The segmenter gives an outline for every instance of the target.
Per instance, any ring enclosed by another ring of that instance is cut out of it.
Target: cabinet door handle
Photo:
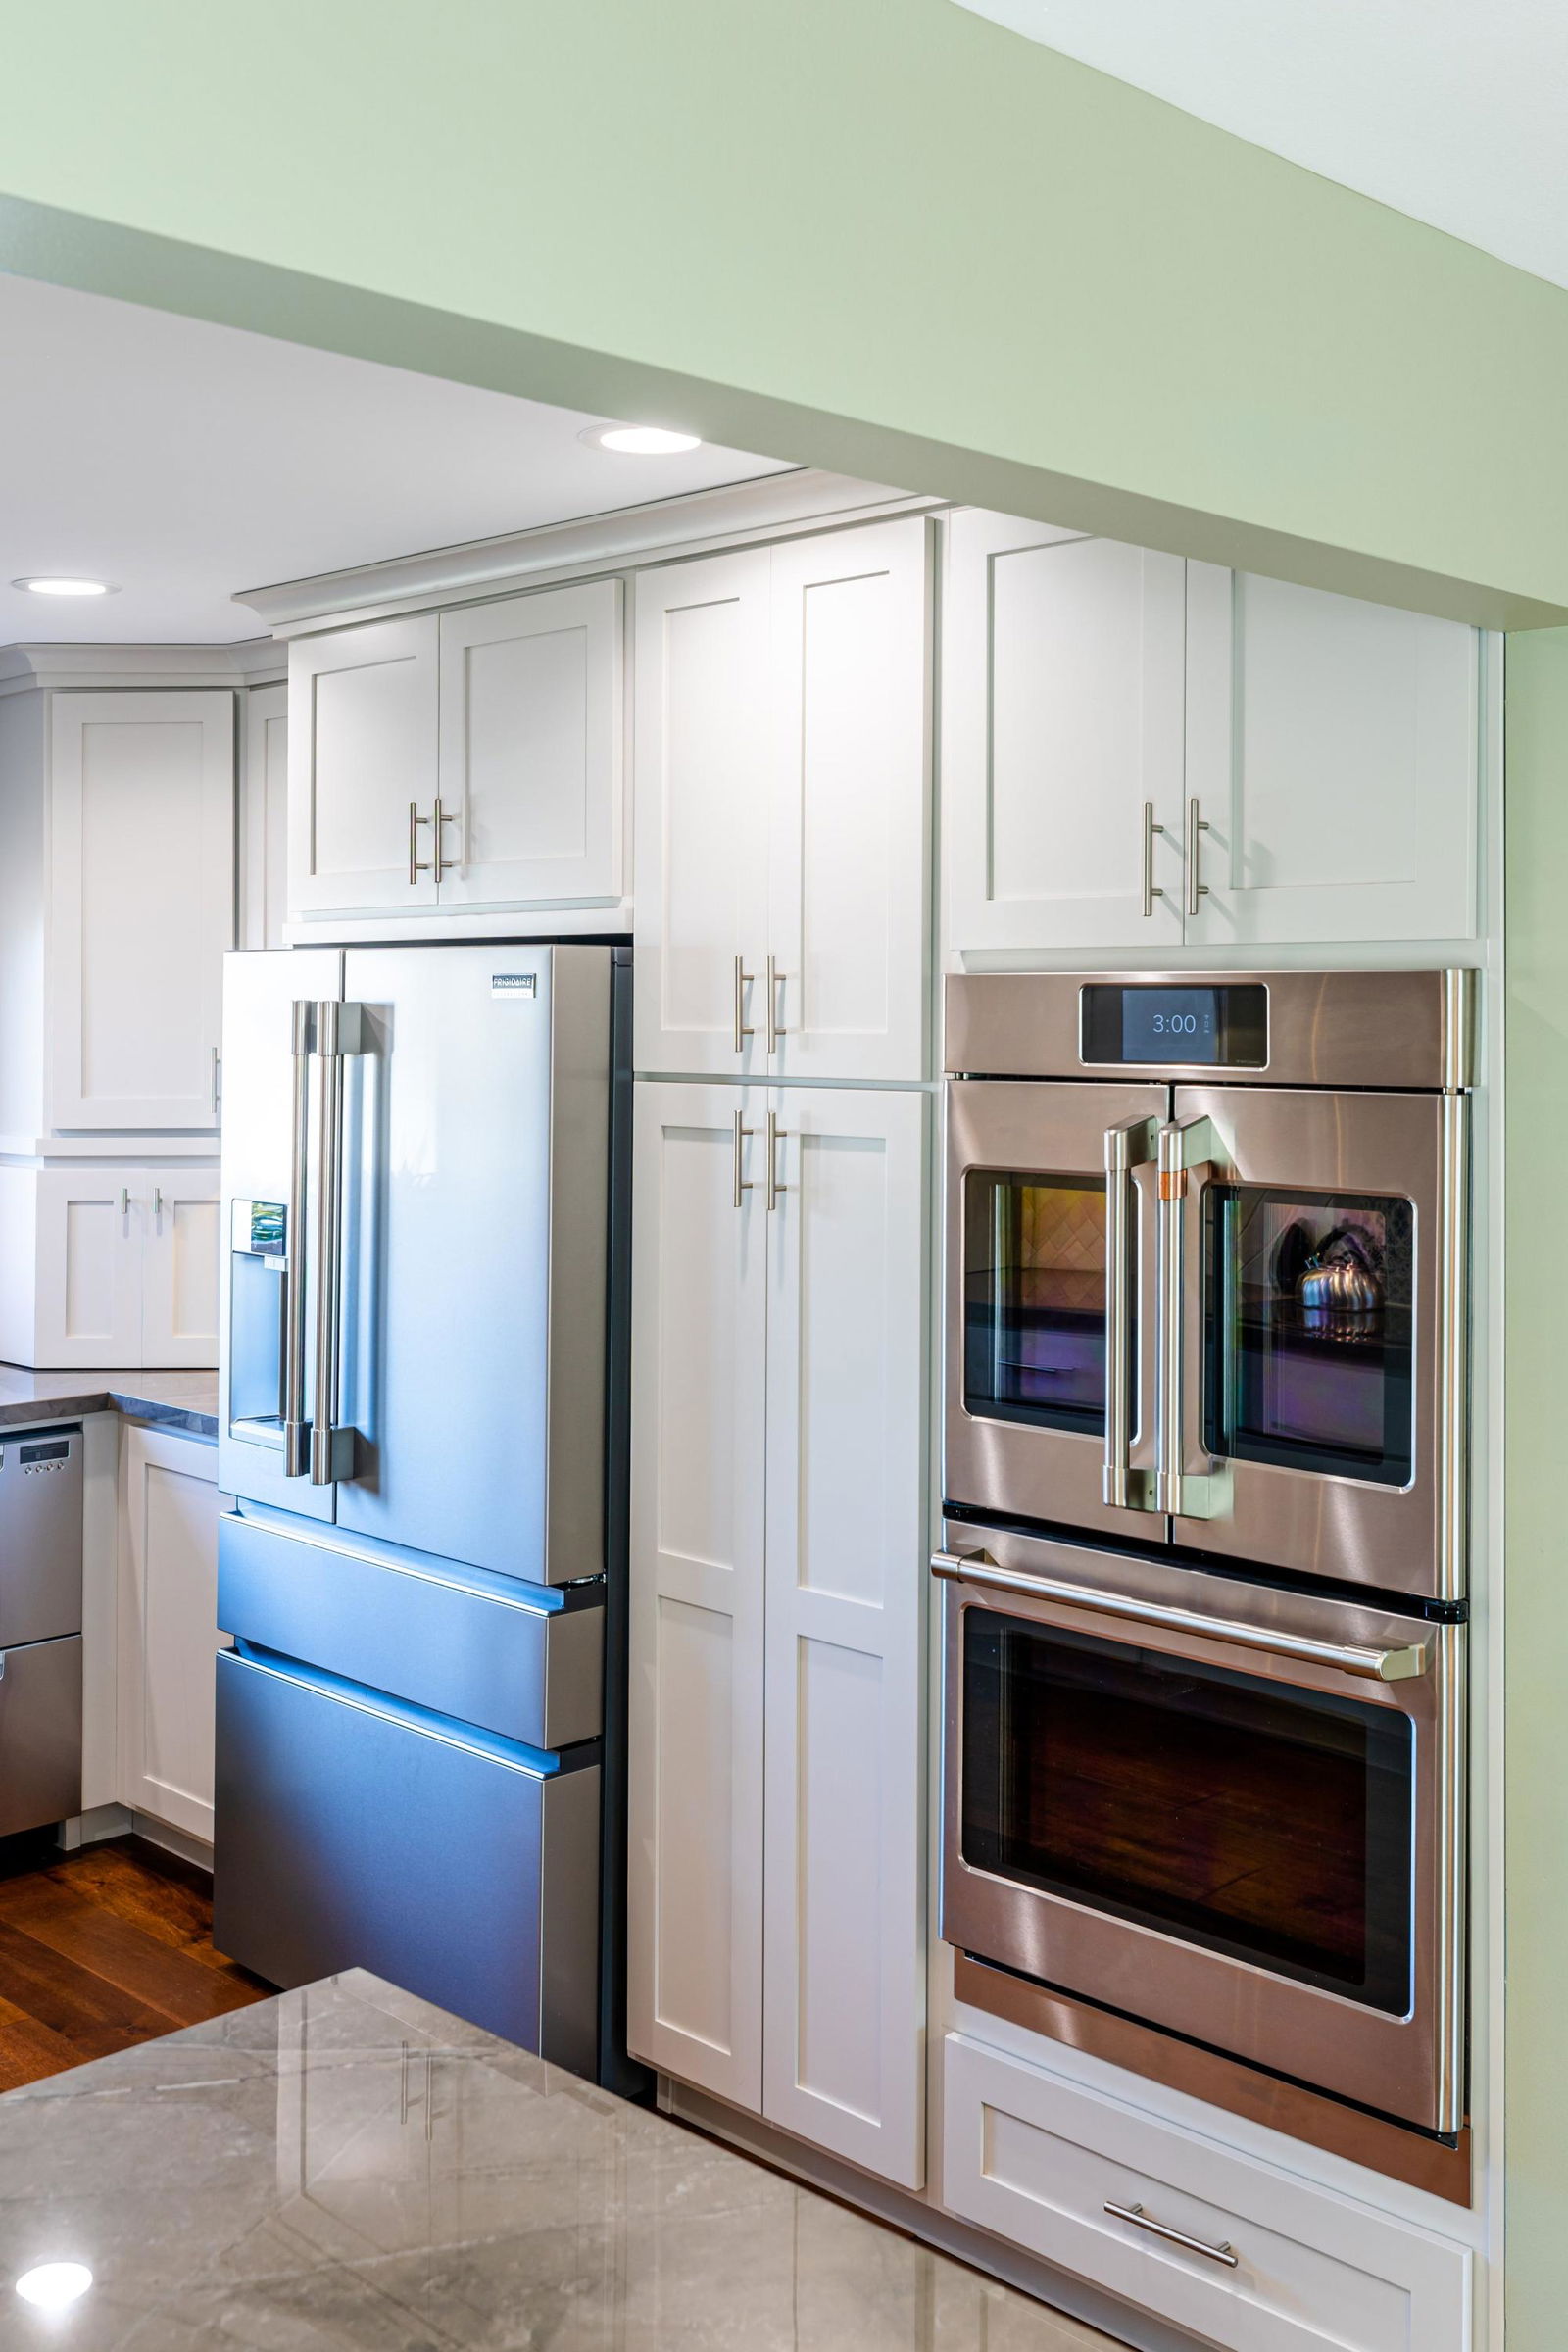
[[[1140,2204],[1126,2206],[1106,2200],[1102,2208],[1107,2215],[1146,2230],[1165,2241],[1232,2269],[1239,2267],[1239,2256],[1228,2241],[1217,2245],[1191,2235],[1150,2216]]]
[[[1145,800],[1143,813],[1142,914],[1145,919],[1152,919],[1154,911],[1153,902],[1165,895],[1164,890],[1153,882],[1154,838],[1164,834],[1165,828],[1154,821],[1154,803]]]
[[[768,1111],[766,1123],[766,1206],[769,1213],[775,1209],[779,1196],[791,1188],[779,1179],[777,1173],[777,1146],[793,1132],[779,1126],[775,1112]]]
[[[765,958],[766,1009],[766,1039],[767,1051],[770,1055],[776,1049],[779,1038],[791,1033],[777,1017],[777,993],[787,977],[777,971],[775,957],[770,955]]]
[[[128,1187],[122,1185],[120,1189],[120,1210],[122,1220],[128,1217],[130,1205],[130,1198]]]
[[[744,1040],[755,1034],[754,1029],[744,1023],[744,993],[746,986],[755,980],[756,975],[745,970],[743,955],[737,954],[734,958],[733,1025],[734,1050],[737,1054],[744,1054]]]
[[[220,1049],[215,1045],[211,1050],[210,1082],[210,1096],[212,1112],[215,1118],[220,1114],[221,1100],[221,1057]]]
[[[1209,894],[1209,886],[1200,879],[1200,836],[1211,830],[1210,824],[1201,818],[1200,799],[1193,797],[1188,800],[1185,856],[1188,883],[1187,914],[1195,917],[1200,913],[1200,898]]]
[[[429,824],[432,820],[418,813],[416,802],[411,801],[409,808],[409,887],[416,887],[418,875],[431,870],[429,861],[422,861],[417,858],[417,829],[422,824]]]
[[[439,795],[433,804],[432,832],[432,864],[433,878],[438,886],[444,871],[456,869],[462,859],[444,859],[442,827],[447,823],[459,821],[460,812],[445,811]]]
[[[154,1197],[154,1210],[155,1218],[161,1225],[164,1209],[164,1204],[161,1187],[155,1186]]]
[[[746,1191],[756,1188],[754,1182],[743,1177],[744,1140],[755,1133],[755,1129],[744,1124],[742,1113],[737,1110],[733,1115],[733,1147],[732,1181],[733,1206],[738,1210],[744,1206],[743,1197]]]

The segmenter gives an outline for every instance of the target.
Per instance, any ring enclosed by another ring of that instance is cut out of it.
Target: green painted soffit
[[[1494,622],[1528,626],[1568,614],[1568,295],[941,0],[0,0],[5,74],[0,266],[598,412],[677,418],[716,440]]]

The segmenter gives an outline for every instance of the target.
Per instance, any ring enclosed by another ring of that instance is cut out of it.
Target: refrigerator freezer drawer
[[[220,1950],[285,1989],[360,1965],[572,2071],[593,2076],[597,2057],[599,1766],[562,1772],[481,1737],[469,1745],[457,1726],[416,1726],[406,1710],[381,1710],[370,1693],[335,1690],[230,1651],[218,1658],[218,1758],[214,1938]]]
[[[234,1638],[535,1747],[554,1750],[598,1737],[602,1728],[603,1606],[562,1607],[559,1595],[484,1572],[368,1556],[304,1526],[297,1535],[231,1513],[220,1521],[219,1622]]]
[[[0,1652],[0,1837],[71,1819],[81,1811],[82,1697],[82,1642],[78,1634],[67,1638],[34,1642]]]

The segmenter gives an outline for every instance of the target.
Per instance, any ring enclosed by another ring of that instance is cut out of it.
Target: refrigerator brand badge
[[[492,978],[492,995],[498,997],[519,997],[533,999],[537,994],[537,974],[530,973],[493,973]]]

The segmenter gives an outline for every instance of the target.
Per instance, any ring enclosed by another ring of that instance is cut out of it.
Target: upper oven
[[[1423,974],[961,977],[949,982],[945,1494],[958,1511],[1150,1541],[1378,1589],[1450,1599],[1462,1592],[1470,974]]]

